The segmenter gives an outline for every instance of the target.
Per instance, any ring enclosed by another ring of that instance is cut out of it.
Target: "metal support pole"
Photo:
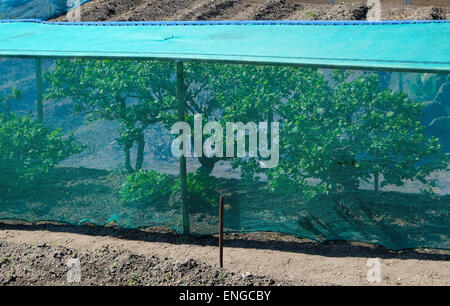
[[[36,83],[37,89],[37,113],[38,121],[42,123],[44,114],[43,111],[43,104],[42,83],[42,76],[41,59],[36,57],[35,64]]]
[[[401,72],[400,71],[398,76],[399,86],[399,91],[403,92],[403,73]]]
[[[223,234],[224,236],[223,230],[224,224],[223,220],[224,216],[224,197],[222,194],[220,197],[219,217],[219,262],[220,268],[223,268]]]
[[[180,158],[180,169],[181,191],[182,203],[183,225],[183,231],[184,235],[190,235],[190,226],[187,195],[187,177],[186,158],[183,154]],[[184,72],[184,67],[183,62],[176,62],[177,88],[178,112],[178,119],[180,122],[185,121],[185,95]]]
[[[269,110],[268,119],[268,128],[267,132],[268,142],[268,147],[267,145],[268,150],[270,150],[272,146],[271,140],[272,140],[271,134],[272,130],[271,125],[273,121],[273,109],[271,109]]]

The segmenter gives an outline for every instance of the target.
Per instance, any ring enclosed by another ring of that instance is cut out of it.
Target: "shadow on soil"
[[[429,249],[417,250],[412,249],[397,251],[393,251],[380,246],[356,242],[337,240],[320,243],[285,235],[274,233],[260,232],[262,233],[236,234],[226,234],[224,245],[228,248],[238,248],[263,249],[323,256],[330,257],[355,257],[372,258],[376,257],[384,259],[394,258],[408,260],[406,259],[428,260],[445,261],[450,260],[450,252],[443,250],[433,250]],[[106,227],[86,225],[79,226],[47,224],[15,224],[7,222],[0,222],[0,230],[44,231],[79,234],[100,237],[111,237],[120,239],[151,242],[158,242],[176,244],[185,244],[203,246],[218,246],[218,237],[214,236],[195,237],[191,236],[187,237],[177,234],[169,228],[159,227],[140,230],[138,229],[125,229],[113,227]]]

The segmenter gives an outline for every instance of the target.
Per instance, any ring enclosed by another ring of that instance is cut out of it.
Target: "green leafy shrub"
[[[18,91],[13,91],[13,95],[6,97],[0,99],[0,191],[8,193],[19,192],[35,184],[58,163],[63,160],[74,154],[82,151],[84,147],[75,141],[74,136],[63,137],[61,130],[53,130],[41,123],[37,122],[32,118],[27,116],[19,116],[10,112],[10,108],[7,100],[19,97]]]
[[[209,209],[218,206],[219,196],[219,180],[215,177],[202,173],[202,167],[194,173],[189,173],[187,176],[187,198],[189,205],[189,212],[205,212]],[[180,179],[177,179],[175,184],[172,189],[172,194],[180,193],[181,189],[181,184]]]
[[[151,203],[160,198],[179,195],[181,191],[181,183],[179,178],[174,178],[166,174],[159,173],[155,171],[149,171],[141,169],[141,170],[132,174],[128,175],[126,180],[123,184],[120,193],[121,199],[128,203],[138,203],[142,204]],[[218,189],[219,185],[218,179],[209,175],[205,175],[198,170],[196,173],[187,175],[187,195],[190,208],[192,212],[197,211],[203,211],[206,209],[217,206],[219,195]],[[176,200],[177,203],[181,203],[181,200]]]
[[[166,196],[171,193],[174,180],[166,174],[161,174],[155,171],[148,171],[143,169],[128,176],[121,189],[120,194],[123,200],[130,203],[134,202],[147,203],[157,198]]]
[[[219,181],[215,176],[205,175],[198,170],[195,174],[188,174],[187,179],[187,188],[188,200],[190,208],[193,212],[197,211],[201,211],[209,208],[218,206],[219,198]],[[178,186],[174,187],[178,189]]]

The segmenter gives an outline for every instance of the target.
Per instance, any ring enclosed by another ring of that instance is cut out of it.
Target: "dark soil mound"
[[[367,14],[370,8],[364,4],[339,4],[334,6],[333,6],[331,10],[326,14],[324,19],[329,20],[335,20],[333,19],[342,20],[367,20]]]
[[[76,250],[42,244],[35,246],[14,243],[0,242],[0,285],[64,285],[69,284],[82,285],[227,285],[249,286],[254,285],[262,286],[287,284],[286,282],[280,283],[265,277],[249,275],[240,275],[189,259],[183,262],[177,262],[169,258],[161,258],[156,255],[150,256],[141,255],[106,247],[94,251],[80,252]],[[68,265],[69,259],[79,259],[81,282],[68,283],[67,274],[70,268]]]

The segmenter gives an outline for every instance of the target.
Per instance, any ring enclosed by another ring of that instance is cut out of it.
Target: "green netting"
[[[37,57],[41,56],[52,57],[135,58],[144,59],[188,60],[304,65],[327,67],[392,69],[399,70],[450,72],[449,56],[450,52],[450,23],[445,21],[431,22],[397,23],[393,22],[365,23],[310,23],[273,21],[268,24],[255,22],[234,22],[212,23],[208,22],[110,23],[100,23],[60,24],[40,22],[24,22],[0,23],[0,55],[11,56]]]
[[[142,60],[42,59],[7,58],[0,61],[0,219],[17,219],[31,222],[54,221],[76,224],[89,223],[104,225],[112,222],[127,229],[162,225],[171,227],[178,231],[201,235],[217,233],[219,195],[225,195],[225,231],[232,232],[276,231],[319,241],[341,239],[380,244],[393,250],[419,247],[450,249],[450,177],[448,171],[450,108],[450,77],[445,74],[342,70],[261,65],[165,62]],[[186,180],[183,174],[184,158],[179,156],[178,140],[184,140],[186,151]],[[246,128],[237,134],[227,131],[227,123],[240,123]],[[41,83],[35,72],[39,65],[43,74]],[[37,88],[42,88],[42,110],[39,102]],[[187,136],[178,139],[181,127]]]

